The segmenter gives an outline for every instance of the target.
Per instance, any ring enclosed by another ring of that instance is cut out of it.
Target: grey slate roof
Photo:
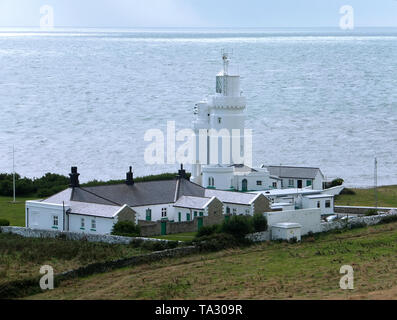
[[[246,205],[250,205],[253,200],[259,195],[255,193],[243,193],[239,192],[227,191],[212,189],[206,189],[205,192],[206,197],[214,197],[218,198],[221,202],[225,203],[229,203]]]
[[[234,167],[236,172],[258,172],[258,171],[243,164],[233,164],[235,165],[231,165],[230,167]]]
[[[267,168],[270,174],[276,176],[284,178],[300,178],[313,179],[316,177],[317,173],[322,171],[318,168],[306,167],[280,166],[268,166],[265,168]]]
[[[188,196],[203,197],[205,193],[205,189],[200,186],[185,179],[176,180],[154,181],[134,183],[131,187],[125,184],[113,185],[109,185],[93,187],[75,188],[72,197],[73,201],[87,202],[108,205],[122,205],[126,204],[131,207],[143,206],[161,204],[172,203],[183,196]]]

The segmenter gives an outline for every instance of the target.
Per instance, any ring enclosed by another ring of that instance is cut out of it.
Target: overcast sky
[[[67,26],[74,27],[215,27],[338,27],[340,17],[339,8],[344,5],[351,5],[355,11],[355,27],[374,26],[397,27],[397,0],[271,0],[137,0],[0,0],[0,26],[4,27],[15,26],[21,27],[32,26],[39,26],[40,18],[40,7],[44,5],[51,5],[54,9],[54,19],[55,27]]]

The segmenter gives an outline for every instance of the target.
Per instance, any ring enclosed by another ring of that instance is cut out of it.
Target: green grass
[[[61,284],[59,288],[29,298],[40,299],[212,299],[308,299],[347,298],[359,295],[365,298],[368,294],[397,288],[397,222],[360,229],[318,235],[314,238],[307,238],[300,244],[276,243],[264,243],[241,249],[231,249],[214,253],[200,254],[187,257],[170,259],[140,266],[130,267],[98,275],[77,279]],[[350,265],[354,267],[355,289],[349,292],[341,290],[338,285],[342,275],[338,272],[343,265]]]
[[[58,239],[24,238],[20,236],[11,234],[0,233],[0,284],[14,280],[22,280],[30,277],[39,276],[39,270],[42,265],[51,265],[54,269],[54,273],[59,273],[92,263],[115,260],[149,252],[146,248],[139,247],[132,245],[125,245],[98,243],[92,243],[85,241],[73,241]]]
[[[352,189],[357,195],[340,195],[336,197],[335,205],[360,206],[366,206],[375,207],[375,198],[374,189],[372,188],[370,189]],[[397,207],[397,185],[392,186],[386,186],[378,188],[378,206],[383,207]]]
[[[151,237],[152,238],[165,240],[178,241],[190,241],[194,239],[197,233],[195,232],[191,232],[193,233],[184,233],[168,235],[165,236]]]
[[[25,201],[30,200],[35,200],[31,197],[16,197],[16,203],[12,203],[13,199],[12,197],[6,197],[0,196],[0,219],[5,219],[10,221],[10,225],[24,227],[25,225]]]

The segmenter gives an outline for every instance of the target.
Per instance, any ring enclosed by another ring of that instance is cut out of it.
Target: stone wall
[[[396,213],[377,215],[378,216],[358,217],[350,218],[348,222],[344,221],[335,221],[331,222],[321,223],[321,232],[327,232],[332,230],[341,229],[348,227],[349,228],[353,226],[353,227],[357,225],[368,225],[366,226],[375,225],[381,223],[385,218],[390,217],[397,217],[397,212],[394,212]]]
[[[389,212],[393,210],[397,210],[396,208],[381,207],[375,208],[377,207],[371,207],[351,206],[335,206],[334,208],[334,212],[336,213],[349,214],[353,214],[364,215],[370,210],[376,210],[376,209],[380,212]]]
[[[269,199],[262,194],[254,201],[254,214],[263,214],[264,212],[268,212],[272,211],[271,208]]]
[[[87,234],[75,232],[68,232],[53,230],[46,230],[32,229],[20,227],[0,227],[1,232],[6,233],[10,233],[19,235],[23,237],[32,238],[63,238],[69,240],[83,241],[94,242],[100,242],[112,244],[128,244],[132,241],[136,239],[140,239],[144,241],[160,241],[162,240],[155,239],[143,238],[139,237],[135,238],[107,235],[103,235]]]

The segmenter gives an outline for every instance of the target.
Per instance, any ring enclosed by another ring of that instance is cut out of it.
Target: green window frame
[[[198,215],[197,211],[194,211],[194,217],[196,218]]]
[[[203,212],[199,212],[199,216],[202,217],[204,216],[204,213]]]
[[[308,187],[312,186],[312,180],[307,180],[306,183],[307,188]]]
[[[187,221],[191,221],[190,213],[187,213],[186,215],[186,219]]]

